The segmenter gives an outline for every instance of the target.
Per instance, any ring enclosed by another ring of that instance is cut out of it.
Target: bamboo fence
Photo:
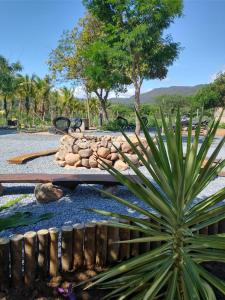
[[[31,288],[38,277],[44,280],[57,276],[66,272],[86,270],[99,270],[153,249],[159,245],[159,242],[126,244],[119,244],[114,242],[140,237],[139,232],[129,230],[122,228],[109,227],[106,221],[86,224],[77,224],[73,226],[63,226],[60,230],[56,228],[43,229],[36,232],[32,231],[28,232],[23,235],[19,234],[15,235],[10,238],[0,238],[0,291],[4,291],[11,287],[20,287]],[[205,234],[209,235],[219,233],[225,233],[225,219],[201,230],[199,234]]]

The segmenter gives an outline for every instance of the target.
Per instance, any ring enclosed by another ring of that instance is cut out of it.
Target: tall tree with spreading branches
[[[104,0],[83,0],[84,4],[91,14],[102,22],[105,36],[104,43],[109,45],[116,55],[117,68],[127,77],[133,85],[135,90],[135,106],[137,111],[140,112],[140,93],[142,84],[144,79],[162,79],[166,77],[168,69],[178,55],[180,48],[178,43],[174,43],[170,35],[165,35],[164,32],[174,20],[177,17],[181,16],[183,7],[182,0]],[[140,122],[136,117],[136,133],[140,133]]]
[[[102,22],[89,14],[80,20],[79,29],[75,28],[71,31],[64,32],[64,33],[58,43],[58,46],[51,52],[48,64],[51,72],[54,78],[60,80],[72,80],[79,84],[84,85],[85,89],[88,93],[93,93],[97,96],[104,119],[108,121],[107,106],[107,102],[110,92],[114,90],[117,92],[125,91],[124,85],[130,81],[115,67],[115,49],[112,49],[110,45],[105,42],[105,35]]]

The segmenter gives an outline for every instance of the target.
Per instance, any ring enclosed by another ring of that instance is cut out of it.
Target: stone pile
[[[65,135],[61,138],[60,143],[59,151],[55,155],[56,162],[60,167],[75,168],[83,167],[88,168],[96,168],[103,169],[103,162],[113,166],[117,169],[121,171],[128,169],[128,166],[121,155],[118,153],[117,149],[120,149],[136,166],[140,166],[140,162],[137,155],[133,151],[131,147],[128,143],[123,136],[113,137],[109,135],[102,136],[96,137],[98,136],[85,135],[82,133],[75,133],[71,135]],[[138,141],[135,135],[130,135],[129,137],[133,144],[140,149],[138,145]],[[141,138],[142,143],[147,147],[146,140]]]

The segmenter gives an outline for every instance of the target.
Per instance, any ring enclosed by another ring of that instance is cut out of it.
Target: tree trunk
[[[8,115],[9,113],[7,103],[7,96],[4,96],[3,105],[4,110],[5,114],[5,117],[6,123],[7,125]]]
[[[102,99],[100,102],[101,106],[101,108],[103,116],[103,120],[108,121],[109,121],[108,114],[106,107],[106,101]]]
[[[141,85],[136,82],[134,83],[135,91],[135,107],[136,111],[140,114],[140,110],[141,106],[140,101],[140,91]],[[140,121],[139,120],[136,114],[136,124],[135,133],[138,135],[140,135],[141,127]]]
[[[25,107],[27,116],[27,120],[28,120],[29,110],[30,110],[30,106],[29,99],[30,101],[29,96],[26,96],[25,101]]]

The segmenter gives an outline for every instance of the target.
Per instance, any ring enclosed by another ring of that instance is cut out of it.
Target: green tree
[[[221,106],[221,103],[220,94],[213,83],[211,84],[206,85],[199,90],[192,98],[192,102],[194,106],[199,107],[203,107],[207,109],[216,107]]]
[[[167,108],[167,111],[169,111],[173,114],[176,110],[178,106],[183,110],[188,109],[188,111],[191,107],[192,103],[192,98],[189,96],[185,96],[174,94],[173,95],[165,94],[166,95],[161,95],[156,97],[155,99],[158,105],[162,106],[162,108],[165,104]]]
[[[34,73],[30,76],[26,74],[27,75],[22,76],[21,74],[18,78],[18,89],[21,96],[22,97],[24,98],[25,102],[24,104],[27,118],[28,121],[29,112],[30,112],[31,101],[34,99],[36,82],[37,77]]]
[[[3,98],[3,105],[5,116],[6,122],[7,122],[9,111],[7,102],[9,98],[12,98],[16,93],[18,87],[18,83],[17,78],[18,74],[22,69],[22,65],[18,62],[14,63],[10,63],[7,59],[2,56],[0,56],[0,94]]]
[[[94,93],[99,100],[104,119],[108,121],[107,102],[110,91],[114,90],[118,92],[125,91],[123,83],[128,83],[127,79],[122,75],[120,71],[114,67],[114,61],[115,53],[108,44],[104,43],[104,35],[103,24],[95,18],[89,14],[80,20],[79,27],[81,29],[75,28],[71,31],[64,32],[64,33],[59,41],[56,49],[51,52],[48,64],[54,78],[58,78],[60,80],[71,80],[76,81],[76,83],[84,85],[85,89],[88,93]]]
[[[223,107],[225,103],[225,72],[221,72],[217,74],[216,78],[213,83],[213,85],[217,93],[219,93],[219,98],[220,106],[222,106]]]
[[[66,115],[67,116],[74,116],[74,111],[76,107],[75,102],[76,101],[74,95],[74,90],[64,86],[65,87],[60,88],[60,92],[62,99],[62,110]]]
[[[34,109],[35,115],[37,112],[37,105],[39,108],[40,115],[42,120],[45,121],[45,117],[46,113],[49,109],[50,103],[50,93],[52,88],[52,84],[49,76],[47,74],[43,79],[38,77],[36,78],[35,85],[35,101],[36,103]]]
[[[137,111],[140,111],[140,91],[144,79],[161,79],[166,78],[168,66],[170,66],[178,55],[179,51],[179,45],[171,40],[171,36],[164,36],[164,30],[168,28],[171,22],[177,17],[181,16],[182,10],[182,0],[175,0],[171,1],[165,0],[158,1],[152,0],[121,0],[123,1],[108,0],[104,1],[100,0],[82,0],[89,11],[99,20],[104,24],[103,29],[105,34],[103,42],[107,43],[111,50],[114,49],[114,62],[117,63],[117,69],[127,77],[134,86],[135,90],[135,106]],[[140,122],[136,117],[136,133],[140,133]]]

